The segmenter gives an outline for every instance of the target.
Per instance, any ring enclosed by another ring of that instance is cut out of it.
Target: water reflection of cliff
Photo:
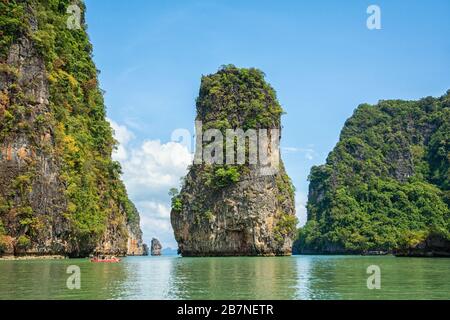
[[[170,297],[180,299],[295,299],[297,280],[297,271],[294,258],[288,257],[241,257],[229,258],[182,258],[173,260],[170,287]]]
[[[450,262],[446,259],[340,256],[305,256],[268,258],[184,258],[164,257],[130,257],[117,264],[90,263],[87,259],[52,261],[0,261],[0,299],[181,299],[376,299],[448,299],[450,290]],[[78,265],[81,270],[81,290],[69,290],[65,284],[69,276],[66,272],[69,265]],[[381,270],[381,290],[369,290],[366,284],[368,276],[366,270],[369,265],[378,265]]]
[[[415,299],[419,297],[430,299],[447,299],[450,288],[448,281],[438,281],[446,271],[450,269],[450,265],[446,259],[428,259],[369,256],[297,256],[296,261],[298,277],[297,299]],[[367,279],[371,275],[367,273],[367,268],[372,265],[379,266],[381,271],[381,290],[368,290],[367,285]]]
[[[372,257],[346,256],[298,256],[296,260],[298,273],[300,274],[297,298],[318,300],[325,299],[353,299],[376,298],[377,292],[367,289],[366,281],[368,276],[366,272],[367,267],[375,263],[377,262]]]
[[[124,283],[128,280],[128,274],[125,272],[123,264],[95,264],[91,263],[86,259],[77,259],[75,260],[47,261],[16,261],[4,262],[1,264],[0,289],[0,299],[30,299],[34,300],[53,299],[113,299],[118,297],[117,284]],[[67,287],[67,279],[72,275],[67,273],[67,268],[71,265],[75,265],[80,267],[81,275],[81,290],[69,290]]]

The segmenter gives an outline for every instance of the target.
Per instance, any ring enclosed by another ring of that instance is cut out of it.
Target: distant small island
[[[151,256],[161,256],[162,254],[162,246],[159,240],[155,238],[154,237],[151,241]]]

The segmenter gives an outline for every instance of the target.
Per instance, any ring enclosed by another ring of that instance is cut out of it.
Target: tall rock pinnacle
[[[281,115],[283,111],[277,100],[275,90],[265,81],[263,72],[256,69],[239,69],[232,65],[221,67],[217,73],[202,77],[200,92],[197,101],[197,116],[196,120],[197,138],[195,160],[184,180],[181,192],[172,191],[172,205],[171,220],[180,253],[185,256],[290,255],[296,224],[294,201],[294,189],[281,161],[279,151],[279,140],[281,136]]]

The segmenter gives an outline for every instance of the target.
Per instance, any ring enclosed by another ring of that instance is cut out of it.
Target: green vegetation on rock
[[[5,57],[10,47],[18,38],[20,34],[27,26],[25,22],[25,5],[24,1],[0,1],[0,59]]]
[[[438,98],[427,97],[418,101],[406,101],[396,100],[382,101],[377,105],[362,105],[358,107],[351,118],[347,120],[337,145],[329,155],[325,165],[312,168],[309,178],[310,186],[308,205],[308,221],[305,227],[301,228],[295,245],[297,252],[311,253],[315,252],[334,253],[358,253],[372,251],[398,251],[407,250],[437,235],[444,242],[450,240],[449,179],[450,143],[450,91],[442,97]]]
[[[0,2],[0,70],[8,80],[8,86],[0,91],[0,143],[18,139],[29,142],[28,149],[47,159],[55,158],[59,183],[65,187],[61,191],[65,203],[58,205],[66,207],[62,215],[68,222],[70,230],[64,235],[75,251],[86,253],[92,251],[105,233],[108,226],[114,225],[115,232],[126,242],[127,233],[122,222],[124,212],[128,223],[139,223],[138,213],[128,198],[125,188],[120,179],[121,169],[119,164],[111,159],[111,154],[116,145],[110,125],[106,119],[103,92],[99,89],[97,71],[92,59],[92,48],[87,34],[84,19],[85,6],[82,1],[63,0],[23,1],[8,0]],[[24,207],[38,210],[32,196],[33,189],[39,184],[38,161],[32,155],[7,190],[3,188],[1,194],[10,205],[10,211]],[[6,60],[14,44],[22,45],[35,55],[29,58],[36,63],[30,66],[39,74],[39,63],[43,61],[45,88],[36,83],[29,82],[20,84],[14,66],[9,65]],[[6,233],[18,239],[16,244],[22,247],[27,243],[22,239],[29,238],[32,244],[38,240],[43,223],[42,219],[31,219],[37,212],[18,216],[21,229],[5,224]],[[67,7],[74,4],[81,8],[81,29],[67,28]],[[45,94],[48,89],[48,101],[40,101],[38,96],[30,94],[33,85]],[[33,108],[45,104],[45,108]]]
[[[263,72],[255,68],[238,68],[233,65],[224,65],[217,73],[202,77],[199,96],[197,99],[197,120],[201,120],[204,124],[204,129],[212,128],[221,130],[238,128],[244,129],[275,128],[280,127],[280,117],[284,112],[277,100],[275,91],[264,79],[265,76]]]
[[[171,197],[171,207],[174,212],[179,212],[182,210],[183,206],[182,200],[181,200],[178,189],[174,188],[171,188],[169,192],[169,194]]]
[[[207,185],[211,185],[217,188],[222,188],[238,182],[240,178],[239,168],[235,166],[223,166],[225,167],[220,167],[216,169],[212,175],[210,177],[210,181],[207,182]]]

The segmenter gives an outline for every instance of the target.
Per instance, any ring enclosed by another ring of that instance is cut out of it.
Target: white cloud
[[[316,155],[317,155],[316,151],[312,148],[306,148],[288,147],[283,147],[282,150],[283,151],[287,153],[300,153],[304,154],[306,160],[313,160]]]
[[[119,142],[119,144],[113,155],[113,158],[119,162],[125,160],[128,156],[126,148],[127,144],[133,139],[135,138],[134,134],[130,131],[128,130],[126,126],[120,125],[113,121],[109,119],[108,119],[114,131],[114,135],[115,139]]]
[[[170,218],[170,213],[171,209],[169,206],[162,203],[157,202],[153,201],[142,201],[137,203],[138,206],[142,208],[147,212],[154,212],[154,217],[160,219],[166,219]]]
[[[170,198],[168,194],[169,188],[180,186],[180,178],[186,175],[188,166],[192,163],[193,156],[185,145],[175,142],[162,143],[158,140],[147,140],[139,144],[132,143],[137,137],[124,125],[120,125],[110,119],[116,139],[119,143],[117,150],[113,153],[113,158],[121,163],[123,174],[122,178],[127,188],[128,194],[135,204],[141,216],[141,224],[144,234],[144,240],[149,244],[152,237],[158,238],[165,247],[177,248],[170,222]]]
[[[305,193],[299,192],[297,190],[295,201],[297,216],[299,220],[299,225],[300,227],[305,225],[307,218],[307,211],[306,207],[307,201],[307,196]]]
[[[163,144],[158,140],[153,140],[149,141],[144,141],[141,146],[135,149],[131,148],[130,155],[127,159],[121,161],[124,173],[123,177],[128,185],[129,191],[139,202],[148,198],[149,193],[160,196],[165,195],[171,187],[178,187],[180,178],[186,174],[186,170],[188,166],[192,161],[192,156],[187,148],[179,143],[174,142],[170,142]]]

